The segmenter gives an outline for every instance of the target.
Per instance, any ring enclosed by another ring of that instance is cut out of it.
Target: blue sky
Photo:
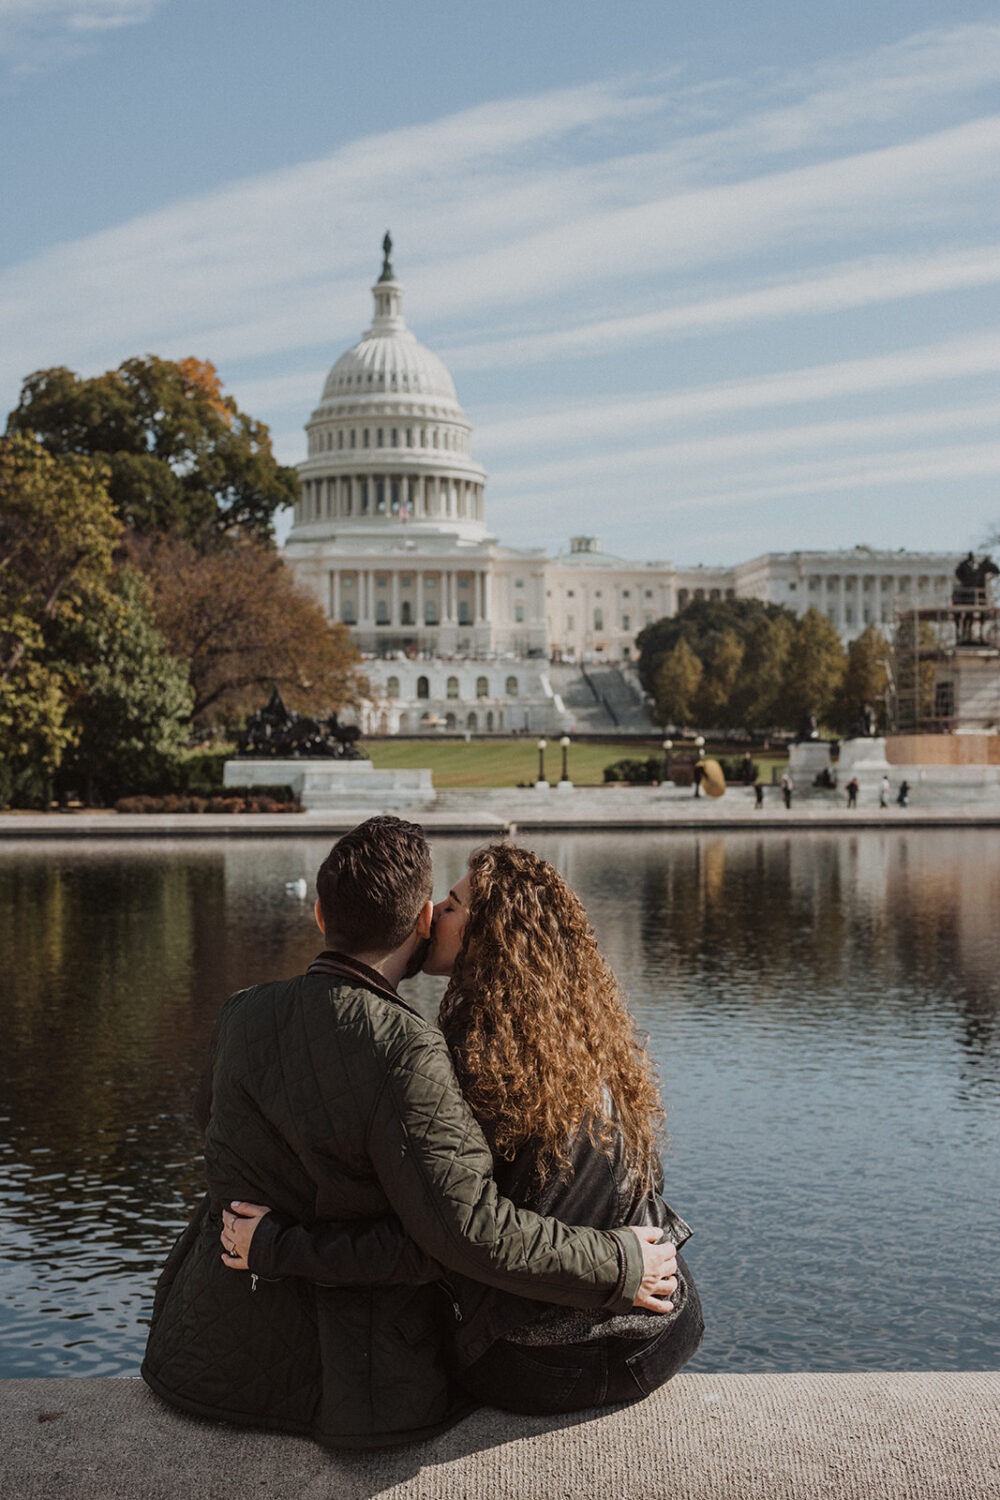
[[[383,232],[391,227],[410,328],[448,362],[474,428],[473,453],[488,467],[487,518],[504,543],[564,550],[570,534],[598,534],[607,552],[688,564],[738,561],[768,550],[857,545],[964,550],[1000,527],[1000,183],[1000,7],[963,3],[674,3],[398,3],[352,6],[284,0],[0,0],[0,131],[5,211],[0,217],[0,409],[9,410],[28,371],[60,363],[90,375],[141,352],[212,359],[239,405],[268,422],[282,459],[304,457],[303,427],[331,363],[368,325]]]

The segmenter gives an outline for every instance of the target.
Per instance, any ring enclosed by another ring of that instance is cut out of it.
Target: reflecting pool
[[[660,1064],[668,1112],[667,1197],[696,1227],[689,1252],[709,1327],[697,1370],[991,1369],[1000,1366],[1000,1310],[993,1271],[1000,1229],[1000,843],[995,832],[933,830],[547,836],[524,839],[561,869],[580,892]],[[0,1376],[136,1374],[157,1268],[200,1193],[199,1143],[188,1109],[219,1003],[242,984],[300,971],[318,949],[310,902],[286,888],[303,874],[310,882],[328,842],[306,837],[283,840],[0,845],[0,938],[4,1043],[0,1066]],[[461,874],[471,841],[435,843],[436,888],[442,894]],[[432,1016],[444,982],[420,977],[406,995]]]

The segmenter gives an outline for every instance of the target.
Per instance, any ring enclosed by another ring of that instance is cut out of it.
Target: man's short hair
[[[423,907],[432,894],[431,854],[422,828],[393,816],[371,817],[336,842],[317,874],[317,890],[328,947],[349,953],[389,953],[400,947],[413,930]]]

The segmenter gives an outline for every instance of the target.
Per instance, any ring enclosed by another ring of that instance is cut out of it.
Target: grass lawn
[[[443,740],[363,740],[362,746],[376,769],[430,768],[436,788],[507,787],[534,783],[537,778],[539,757],[537,738],[527,736],[500,740],[479,741]],[[568,775],[576,785],[602,784],[604,767],[624,758],[639,758],[661,753],[655,745],[628,746],[617,743],[573,742],[568,751]],[[560,780],[563,753],[557,739],[550,739],[545,754],[545,773],[550,783]]]

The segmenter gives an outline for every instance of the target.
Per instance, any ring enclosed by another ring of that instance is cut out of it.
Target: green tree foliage
[[[258,707],[274,686],[278,686],[289,707],[323,716],[357,700],[366,687],[358,672],[360,657],[345,626],[329,622],[320,606],[296,584],[291,568],[274,552],[253,542],[232,543],[201,553],[185,540],[164,538],[133,549],[152,587],[155,616],[173,655],[188,664],[194,696],[193,715],[202,724],[229,722]]]
[[[809,715],[814,715],[821,726],[830,726],[846,666],[846,654],[835,626],[818,609],[810,608],[796,623],[786,662],[779,700],[781,720],[788,728],[798,728]]]
[[[110,802],[121,796],[169,787],[185,744],[193,700],[186,667],[171,656],[153,618],[148,585],[134,569],[125,566],[117,571],[107,607],[99,614],[84,617],[63,633],[62,656],[73,665],[75,691],[69,719],[76,731],[64,755],[58,785],[85,793],[87,803]]]
[[[8,418],[8,433],[29,434],[53,454],[103,455],[108,469],[108,489],[121,522],[135,531],[148,534],[167,532],[203,543],[212,536],[238,534],[272,542],[275,510],[294,503],[299,493],[296,471],[279,465],[273,455],[268,428],[241,412],[232,398],[224,395],[213,365],[192,359],[173,362],[149,356],[126,360],[118,369],[87,380],[62,367],[36,372],[24,381],[18,406]]]
[[[105,487],[103,466],[85,457],[52,455],[28,437],[12,436],[0,440],[0,803],[36,803],[45,799],[51,779],[76,732],[70,716],[75,690],[74,663],[63,655],[63,636],[86,617],[102,617],[110,601],[114,551],[121,529]]]
[[[658,721],[665,725],[669,723],[682,725],[692,721],[703,674],[702,663],[682,635],[671,649],[658,658],[653,681],[653,693]]]
[[[638,638],[640,681],[655,700],[657,716],[662,723],[698,723],[711,728],[767,728],[782,724],[780,697],[781,685],[797,623],[794,615],[783,607],[752,599],[692,601],[674,617],[658,621],[641,632]],[[686,650],[676,655],[682,642]]]
[[[888,678],[887,661],[889,648],[886,639],[875,625],[869,625],[862,634],[848,645],[846,669],[837,696],[832,715],[831,726],[841,733],[848,733],[859,717],[863,705],[870,705],[875,709],[880,730],[885,730],[885,701]]]

